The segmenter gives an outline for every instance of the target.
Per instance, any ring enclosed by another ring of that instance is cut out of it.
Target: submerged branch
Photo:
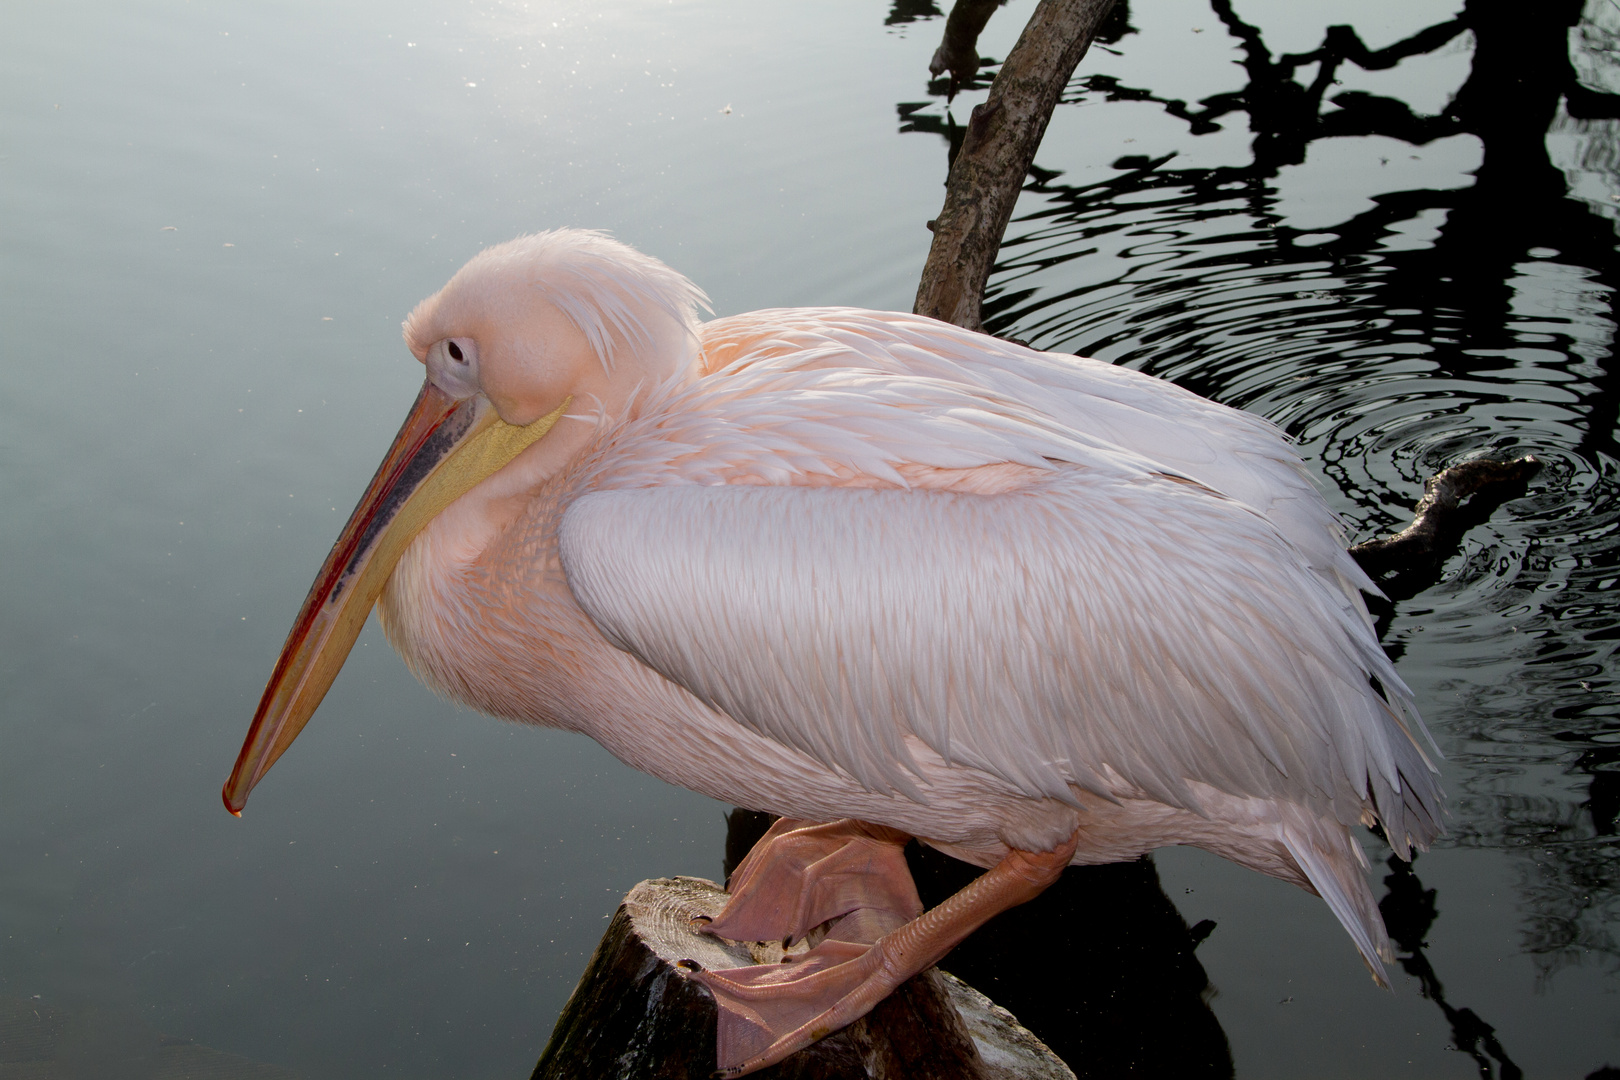
[[[1428,480],[1411,524],[1399,533],[1352,546],[1350,553],[1365,570],[1374,577],[1434,566],[1456,545],[1463,531],[1503,501],[1522,492],[1523,484],[1543,467],[1541,459],[1528,455],[1511,461],[1479,460],[1453,465]]]

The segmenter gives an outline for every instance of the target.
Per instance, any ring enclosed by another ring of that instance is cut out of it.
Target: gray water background
[[[602,227],[692,276],[722,315],[775,305],[842,304],[908,310],[942,196],[947,138],[984,91],[966,89],[947,110],[925,67],[943,26],[927,4],[90,2],[7,4],[0,36],[0,998],[57,1024],[52,1076],[160,1076],[166,1035],[309,1077],[525,1077],[619,896],[642,877],[720,873],[725,807],[627,770],[586,739],[507,726],[445,705],[417,685],[371,626],[316,718],[237,821],[220,809],[218,791],[299,600],[421,381],[397,334],[400,318],[483,245],[560,224]],[[1433,586],[1398,603],[1386,635],[1445,754],[1454,830],[1416,868],[1440,909],[1422,949],[1454,1007],[1471,1009],[1525,1076],[1579,1077],[1620,1058],[1613,775],[1620,762],[1615,671],[1614,223],[1620,216],[1615,122],[1555,116],[1543,143],[1599,257],[1532,244],[1497,279],[1499,318],[1485,342],[1467,336],[1488,313],[1457,307],[1452,337],[1416,283],[1388,288],[1402,256],[1444,247],[1448,194],[1482,183],[1483,139],[1465,132],[1416,144],[1376,134],[1322,138],[1256,183],[1220,173],[1252,163],[1256,138],[1240,112],[1197,134],[1167,106],[1243,88],[1241,41],[1206,4],[1172,0],[1129,9],[1130,32],[1089,54],[1037,157],[1041,182],[1024,195],[991,293],[998,331],[1152,370],[1284,424],[1359,538],[1398,525],[1435,467],[1486,450],[1536,451],[1550,461],[1544,478],[1472,531]],[[1191,849],[1157,855],[1161,883],[1189,922],[1217,922],[1199,951],[1239,1077],[1479,1076],[1482,1068],[1409,973],[1378,993],[1323,904]],[[1262,3],[1237,9],[1275,53],[1313,50],[1330,24],[1349,23],[1376,49],[1451,17],[1447,2]],[[1378,72],[1342,65],[1341,86],[1440,113],[1477,59],[1467,35]],[[1593,0],[1567,45],[1583,85],[1615,92],[1618,8]],[[1033,5],[1016,0],[992,19],[980,52],[1003,58]],[[1174,183],[1142,183],[1143,169],[1169,154]],[[1358,252],[1333,252],[1357,221],[1373,238]],[[1087,76],[1153,91],[1132,101]]]

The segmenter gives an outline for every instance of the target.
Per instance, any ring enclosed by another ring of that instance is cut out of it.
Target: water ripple
[[[1083,352],[1146,371],[1277,422],[1321,475],[1355,539],[1402,527],[1429,476],[1463,459],[1536,453],[1546,464],[1526,495],[1503,505],[1469,532],[1431,584],[1396,603],[1385,636],[1447,753],[1454,817],[1449,843],[1537,853],[1521,863],[1527,945],[1550,971],[1593,950],[1620,965],[1620,950],[1604,925],[1620,913],[1612,785],[1620,766],[1620,681],[1613,676],[1615,643],[1620,637],[1620,490],[1615,443],[1613,259],[1592,267],[1547,257],[1497,260],[1512,269],[1488,311],[1456,293],[1480,253],[1394,219],[1353,247],[1339,233],[1305,233],[1281,223],[1266,198],[1234,197],[1219,170],[1127,173],[1105,184],[1070,189],[1047,180],[1027,191],[986,297],[989,328],[1047,349]]]

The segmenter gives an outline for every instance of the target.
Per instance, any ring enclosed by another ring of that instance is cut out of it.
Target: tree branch
[[[987,102],[974,108],[963,144],[950,170],[944,209],[931,227],[935,234],[913,311],[974,330],[982,329],[982,301],[986,282],[1025,179],[1055,107],[1074,70],[1112,6],[1114,0],[1042,0],[993,82]]]
[[[951,74],[947,100],[953,99],[959,85],[970,83],[978,71],[980,59],[977,53],[977,39],[993,13],[1006,0],[956,0],[948,17],[942,42],[934,54],[929,65],[930,73],[937,77],[948,70]]]

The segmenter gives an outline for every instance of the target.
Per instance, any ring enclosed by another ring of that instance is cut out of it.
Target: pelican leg
[[[718,1076],[738,1077],[765,1067],[862,1017],[909,978],[936,964],[958,943],[996,914],[1032,899],[1054,882],[1073,856],[1079,834],[1054,851],[1041,853],[1012,850],[999,864],[936,907],[904,922],[891,910],[860,908],[834,920],[825,939],[795,962],[692,974],[710,989],[720,1007],[717,1047]]]

